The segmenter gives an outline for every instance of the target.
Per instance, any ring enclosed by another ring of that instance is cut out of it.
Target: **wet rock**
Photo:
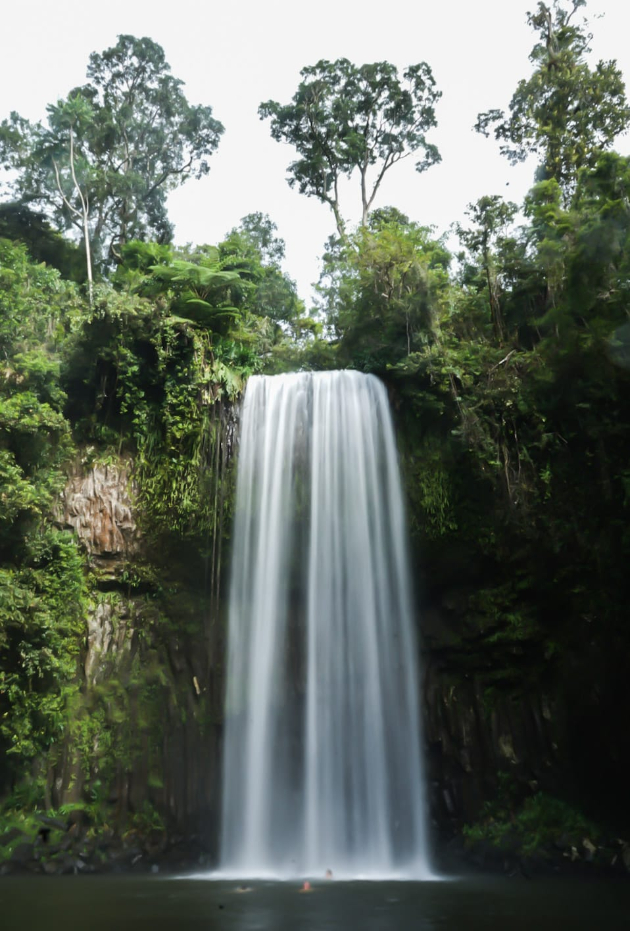
[[[516,765],[520,762],[514,751],[512,736],[509,734],[503,734],[498,737],[497,742],[498,748],[502,756],[511,763]]]
[[[10,858],[12,863],[20,865],[25,865],[34,858],[35,849],[33,844],[25,842],[17,845],[14,849]]]
[[[138,863],[143,859],[145,852],[138,845],[133,847],[125,848],[123,856],[128,862],[132,866]]]
[[[76,864],[76,860],[72,855],[66,854],[63,854],[44,860],[41,865],[42,871],[47,875],[69,875],[78,872]]]
[[[497,774],[508,773],[513,785],[524,793],[549,790],[548,773],[556,768],[558,754],[553,748],[559,726],[554,703],[548,696],[534,693],[514,701],[507,690],[503,693],[497,690],[489,700],[482,673],[465,671],[463,665],[477,645],[473,640],[458,649],[432,646],[426,652],[424,687],[426,707],[425,737],[428,745],[427,762],[430,784],[437,787],[431,793],[432,811],[443,833],[461,830],[462,823],[472,824],[478,821],[485,802],[496,797],[500,790]]]
[[[38,815],[36,819],[39,823],[46,827],[66,832],[68,828],[68,822],[65,821],[58,818],[49,817],[44,815]]]
[[[477,841],[470,849],[468,855],[471,862],[478,867],[502,870],[505,859],[505,853],[494,844],[488,841]]]
[[[93,611],[88,612],[87,623],[87,649],[84,666],[86,679],[92,686],[108,673],[106,658],[116,657],[116,661],[120,663],[122,656],[130,652],[133,633],[132,620],[129,606],[102,601],[98,603]]]
[[[59,857],[60,869],[62,875],[77,874],[78,872],[77,862],[75,857],[69,854],[65,854]]]
[[[555,838],[553,843],[555,850],[563,853],[569,850],[571,845],[569,836],[565,833]]]
[[[163,832],[154,831],[150,833],[145,842],[145,851],[149,857],[153,857],[161,855],[166,849],[168,841],[167,835]]]
[[[78,836],[82,828],[88,826],[90,822],[90,818],[83,808],[72,809],[67,818],[68,830],[73,836]]]

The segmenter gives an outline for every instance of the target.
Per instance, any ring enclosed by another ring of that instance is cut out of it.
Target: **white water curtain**
[[[328,868],[337,876],[429,876],[420,729],[418,666],[403,506],[395,443],[386,391],[376,378],[351,371],[250,378],[243,404],[230,598],[221,852],[221,872],[242,876],[288,875],[323,876]]]

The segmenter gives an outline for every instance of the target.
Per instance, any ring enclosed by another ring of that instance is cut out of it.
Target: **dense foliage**
[[[72,447],[70,426],[62,412],[66,398],[59,382],[59,361],[56,351],[60,330],[78,306],[74,286],[63,282],[58,272],[32,264],[22,246],[0,239],[0,428],[0,759],[0,784],[6,784],[6,769],[12,758],[18,769],[47,750],[53,740],[63,735],[68,700],[76,689],[76,672],[85,610],[83,561],[73,536],[56,529],[52,520],[54,506],[65,480],[62,469]]]
[[[541,3],[529,22],[540,35],[531,56],[537,70],[516,89],[509,118],[492,110],[480,119],[481,129],[493,125],[512,159],[536,151],[543,165],[523,206],[490,195],[471,205],[457,229],[461,251],[454,255],[431,230],[391,207],[367,213],[385,169],[420,148],[422,169],[438,158],[424,137],[438,96],[428,65],[408,69],[406,91],[387,63],[358,68],[343,60],[308,68],[292,105],[262,104],[276,138],[293,142],[301,158],[290,169],[300,189],[331,204],[338,226],[324,257],[316,307],[309,316],[281,265],[285,249],[270,218],[251,213],[218,244],[172,248],[163,193],[188,171],[204,172],[221,130],[206,108],[188,108],[155,43],[123,36],[116,47],[90,60],[90,83],[50,110],[49,126],[28,127],[17,116],[1,125],[4,158],[20,168],[16,201],[0,206],[0,512],[0,792],[18,792],[31,779],[34,802],[42,806],[62,745],[78,747],[85,805],[159,743],[161,706],[175,707],[183,722],[192,713],[176,677],[183,636],[207,652],[207,633],[198,615],[209,589],[180,598],[200,560],[205,562],[214,619],[220,617],[221,542],[228,536],[233,492],[231,457],[235,405],[250,373],[349,366],[381,376],[390,389],[399,431],[415,554],[422,571],[424,605],[459,603],[458,630],[448,654],[454,676],[477,676],[487,701],[544,687],[573,709],[566,751],[573,774],[567,794],[593,808],[588,789],[597,768],[613,806],[625,790],[619,761],[629,745],[614,723],[630,713],[627,684],[626,568],[630,552],[630,158],[611,151],[612,140],[629,122],[624,89],[614,64],[588,68],[586,28],[560,0],[550,9]],[[146,551],[116,579],[101,579],[72,535],[55,522],[66,470],[81,457],[84,463],[131,461]],[[86,620],[106,604],[115,617],[132,616],[142,635],[126,667],[95,686],[82,675]],[[103,259],[100,281],[86,292],[78,248],[62,236],[89,192],[88,233]],[[363,224],[347,231],[336,194],[337,180],[356,169],[362,180]],[[539,794],[524,802],[515,831],[568,817],[562,803]],[[496,836],[503,838],[511,815],[486,809]],[[154,103],[165,100],[162,123],[145,120]],[[376,166],[376,187],[367,189],[367,171]],[[205,722],[217,711],[208,704],[201,714]],[[179,149],[168,141],[181,130]],[[120,153],[132,139],[128,162]],[[46,206],[47,217],[27,205]]]
[[[34,801],[49,798],[51,774],[66,763],[59,749],[70,739],[88,783],[114,779],[121,764],[129,768],[142,745],[132,722],[122,727],[128,711],[146,705],[145,723],[159,742],[159,715],[167,679],[157,645],[173,634],[173,616],[193,609],[172,605],[182,583],[166,579],[174,561],[185,575],[207,568],[205,588],[214,612],[219,608],[222,539],[228,533],[232,494],[231,438],[235,430],[232,409],[249,374],[262,369],[266,358],[303,329],[303,305],[278,263],[284,247],[268,217],[248,217],[217,246],[176,253],[167,245],[134,241],[121,247],[121,261],[110,281],[96,285],[91,299],[57,270],[31,260],[23,244],[0,238],[0,510],[0,791],[19,786],[28,773]],[[163,569],[139,559],[136,565],[123,565],[119,579],[102,579],[96,566],[89,567],[74,535],[58,526],[59,502],[69,468],[124,463],[131,455],[146,550]],[[113,669],[110,685],[95,688],[83,679],[87,619],[104,608],[118,623],[131,612],[145,630],[140,652],[124,672]],[[205,613],[199,593],[192,632],[201,635]],[[41,228],[43,244],[52,240],[48,226],[27,226],[28,245]]]

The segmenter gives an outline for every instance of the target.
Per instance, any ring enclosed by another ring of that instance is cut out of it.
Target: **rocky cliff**
[[[224,679],[225,627],[221,609],[212,611],[213,599],[206,583],[211,574],[202,557],[191,567],[189,552],[179,564],[175,553],[163,551],[143,532],[131,462],[121,460],[73,468],[56,515],[60,524],[75,531],[87,556],[92,597],[81,664],[81,691],[72,729],[49,774],[50,801],[56,808],[105,791],[102,801],[115,813],[120,826],[159,824],[160,844],[185,838],[212,859],[217,846]],[[463,826],[478,821],[486,806],[508,787],[514,810],[527,795],[579,786],[572,768],[572,721],[559,682],[523,679],[518,689],[511,683],[489,687],[488,673],[495,661],[492,633],[469,624],[465,592],[450,590],[426,599],[419,623],[422,636],[424,733],[429,770],[431,817],[440,838],[461,838]],[[520,647],[513,648],[510,660],[516,668],[525,662]],[[588,856],[588,850],[574,854],[578,859]]]
[[[169,834],[201,839],[208,850],[216,840],[223,681],[222,676],[223,628],[221,617],[210,613],[210,594],[205,583],[207,564],[199,557],[197,582],[189,582],[195,574],[190,564],[183,568],[142,534],[131,462],[111,461],[106,464],[78,465],[71,472],[56,515],[59,523],[77,533],[87,557],[91,596],[81,668],[81,691],[69,737],[59,752],[49,778],[52,804],[57,807],[78,801],[83,795],[103,791],[121,826],[149,811]]]

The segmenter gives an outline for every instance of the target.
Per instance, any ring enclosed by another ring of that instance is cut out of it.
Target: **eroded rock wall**
[[[86,781],[109,775],[109,800],[124,815],[141,810],[148,801],[182,834],[202,834],[210,848],[217,839],[224,681],[225,623],[220,611],[211,610],[201,560],[196,588],[188,565],[183,584],[174,569],[163,566],[139,527],[132,462],[122,461],[72,469],[57,516],[60,523],[76,531],[88,558],[93,595],[82,659],[82,703],[77,727],[60,754],[52,782],[53,802],[79,799]],[[536,682],[529,690],[488,690],[486,667],[493,659],[476,631],[467,633],[465,600],[458,596],[437,608],[425,605],[419,622],[423,636],[423,702],[432,816],[441,833],[456,835],[479,816],[485,802],[496,797],[501,773],[531,791],[552,790],[564,776],[564,719],[555,695]],[[89,726],[89,721],[104,721],[105,734]],[[103,751],[105,738],[112,746]]]
[[[511,783],[533,792],[554,787],[558,780],[561,761],[558,742],[558,713],[554,702],[543,693],[497,696],[489,697],[482,680],[473,673],[463,673],[444,664],[444,659],[428,656],[424,671],[425,731],[431,788],[430,792],[433,815],[440,830],[457,835],[465,824],[476,822],[485,802],[495,799],[500,788],[500,774],[507,777]]]
[[[113,572],[121,569],[123,561],[139,553],[141,545],[141,538],[134,509],[137,490],[132,474],[132,463],[128,460],[121,460],[102,464],[94,464],[86,468],[81,462],[76,462],[69,475],[67,484],[60,499],[57,517],[63,525],[73,529],[92,560],[111,560]]]
[[[105,801],[118,813],[121,823],[131,814],[144,811],[147,803],[161,815],[175,834],[202,836],[209,849],[217,834],[223,682],[222,675],[223,625],[220,617],[209,613],[210,596],[205,587],[203,560],[199,560],[198,584],[194,590],[178,581],[176,564],[161,565],[161,555],[140,531],[132,462],[124,460],[86,466],[77,463],[71,472],[56,515],[58,523],[76,532],[87,558],[91,599],[80,671],[81,691],[70,732],[49,775],[52,805],[75,802],[95,789],[108,792]]]

